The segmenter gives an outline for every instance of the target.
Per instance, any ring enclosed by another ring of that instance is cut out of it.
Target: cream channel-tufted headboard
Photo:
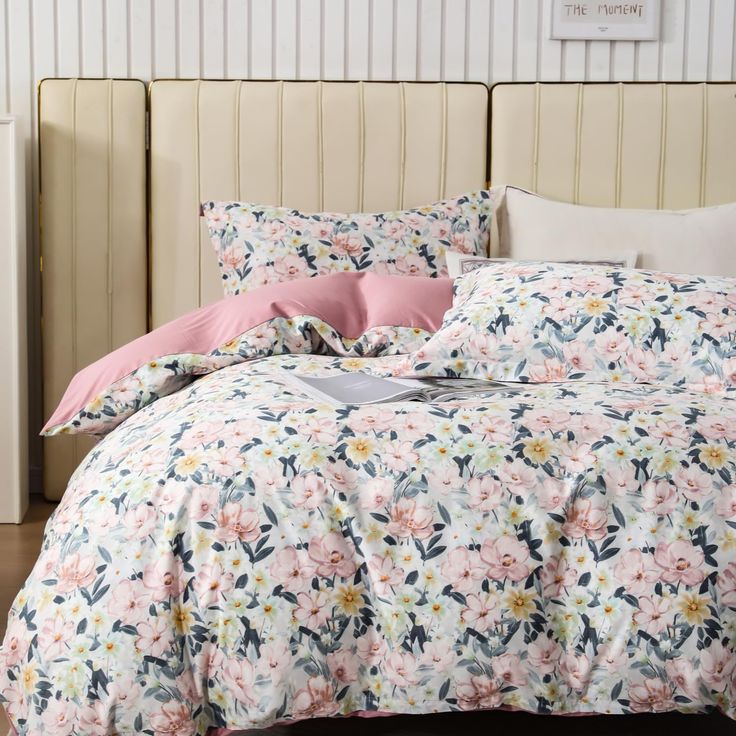
[[[241,199],[318,211],[374,211],[418,205],[484,186],[489,176],[493,184],[511,183],[557,199],[593,205],[647,208],[687,208],[736,200],[736,83],[675,84],[512,83],[493,87],[472,83],[329,82],[162,80],[151,82],[147,103],[142,84],[132,80],[46,80],[40,90],[43,280],[44,392],[47,415],[74,371],[147,328],[160,324],[221,295],[215,257],[197,208],[202,199]],[[87,445],[81,440],[59,436],[46,445],[46,494],[57,498]],[[146,170],[145,107],[150,118],[148,165]]]
[[[222,289],[212,249],[198,211],[200,200],[229,199],[295,207],[307,211],[376,211],[414,206],[484,186],[487,176],[488,91],[485,85],[473,83],[396,83],[362,82],[206,81],[153,81],[150,91],[151,125],[150,173],[152,325],[158,325],[183,312],[221,297]]]

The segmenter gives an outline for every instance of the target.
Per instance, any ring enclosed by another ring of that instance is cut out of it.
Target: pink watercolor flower
[[[398,417],[397,422],[400,429],[400,435],[408,441],[413,442],[426,436],[426,434],[432,431],[433,427],[432,418],[424,413],[419,411],[412,411],[407,413],[402,417]]]
[[[327,495],[328,490],[324,481],[317,473],[307,473],[306,474],[295,476],[291,482],[291,489],[293,493],[293,506],[302,507],[309,510],[313,510],[321,506]]]
[[[382,228],[385,235],[388,239],[397,240],[401,240],[405,234],[407,229],[405,224],[399,220],[392,220],[384,223]]]
[[[459,707],[463,710],[481,710],[495,708],[502,704],[503,698],[501,691],[502,683],[485,675],[472,675],[465,679],[458,679],[456,685],[456,693]]]
[[[392,425],[396,421],[396,417],[393,411],[377,406],[364,406],[352,411],[348,419],[348,426],[357,434],[363,434],[370,431],[381,432],[387,431]]]
[[[494,362],[498,360],[498,339],[493,333],[475,333],[471,338],[469,342],[470,352],[480,360],[490,362]]]
[[[146,504],[141,504],[129,509],[123,516],[123,524],[127,531],[130,539],[143,539],[152,533],[156,525],[157,517],[157,513],[153,506]]]
[[[552,639],[539,637],[528,645],[527,649],[528,653],[528,661],[537,672],[543,676],[552,673],[559,662],[562,652],[561,647]]]
[[[109,702],[100,700],[90,702],[83,707],[79,714],[79,720],[80,732],[88,736],[107,736],[113,731],[114,733],[113,716]]]
[[[426,273],[427,265],[426,260],[417,254],[408,254],[408,255],[397,258],[395,262],[395,267],[398,274],[417,276],[421,276]]]
[[[720,641],[712,641],[709,647],[702,650],[700,654],[700,673],[704,684],[713,690],[720,692],[724,691],[731,683],[736,663],[733,650],[725,647]]]
[[[640,348],[633,348],[626,352],[625,362],[627,367],[634,378],[640,381],[648,382],[654,379],[657,374],[657,358],[653,351]]]
[[[648,428],[649,434],[653,437],[660,440],[664,446],[679,448],[686,448],[690,443],[691,433],[681,422],[672,420],[666,420],[661,418],[653,425]]]
[[[514,495],[518,495],[526,497],[531,489],[536,485],[537,481],[536,472],[529,466],[525,464],[522,460],[517,459],[512,462],[503,464],[497,473],[506,490]]]
[[[646,592],[659,577],[659,572],[651,563],[651,558],[644,555],[639,549],[631,549],[622,554],[614,568],[614,576],[625,588],[628,593],[638,596]]]
[[[710,440],[728,439],[731,440],[736,439],[736,421],[726,417],[718,416],[701,416],[696,421],[696,426],[697,430],[705,439]]]
[[[203,521],[213,516],[216,512],[219,505],[219,489],[212,486],[199,485],[193,492],[190,513],[192,520],[197,521]]]
[[[665,665],[665,671],[667,676],[671,683],[687,697],[692,700],[697,700],[700,696],[699,690],[701,682],[697,667],[693,667],[692,663],[683,655],[674,659],[668,660]]]
[[[505,535],[494,540],[486,539],[481,547],[480,556],[482,560],[488,567],[487,576],[495,580],[503,580],[507,578],[515,583],[528,577],[531,568],[526,564],[529,557],[529,550],[526,544],[513,537]]]
[[[190,708],[185,702],[170,701],[163,704],[158,712],[150,715],[150,726],[153,728],[155,736],[192,736],[195,732],[196,728],[191,716]]]
[[[726,382],[731,385],[736,385],[736,358],[730,358],[725,360],[722,366],[722,371],[723,377]]]
[[[426,474],[427,485],[430,492],[436,492],[445,495],[453,491],[459,490],[463,485],[463,481],[458,468],[454,463],[447,462],[436,466],[429,470]]]
[[[577,373],[590,371],[594,366],[589,347],[581,342],[572,342],[563,344],[563,356],[571,368],[571,372]]]
[[[514,436],[514,426],[510,421],[484,412],[479,419],[472,426],[473,432],[481,436],[483,440],[489,444],[496,445],[504,445],[510,443]]]
[[[519,656],[509,652],[495,656],[491,661],[494,676],[502,680],[506,686],[511,685],[519,687],[524,686],[527,682],[527,676]]]
[[[234,577],[232,573],[225,571],[220,563],[204,563],[201,567],[194,581],[194,588],[197,593],[199,604],[204,607],[208,607],[219,601],[222,595],[227,593],[233,588],[234,582]]]
[[[503,344],[511,346],[512,349],[518,352],[523,352],[527,346],[531,343],[532,337],[529,330],[523,325],[510,325],[505,331],[502,341]]]
[[[328,607],[328,596],[326,592],[312,590],[308,592],[301,592],[297,594],[297,604],[293,612],[294,618],[312,630],[317,630],[324,626],[329,618],[330,614]]]
[[[629,691],[630,707],[633,712],[660,712],[672,710],[675,706],[672,689],[669,684],[658,679],[652,678],[647,678],[643,683],[630,686]]]
[[[337,436],[337,428],[334,420],[324,417],[309,416],[306,420],[297,426],[297,431],[306,437],[308,441],[313,442],[334,444]]]
[[[595,339],[595,350],[608,362],[615,362],[619,360],[624,353],[631,348],[630,342],[623,332],[615,332],[611,330],[607,330],[598,334]]]
[[[563,297],[556,297],[554,296],[549,299],[549,302],[542,307],[542,313],[550,319],[556,322],[561,323],[567,320],[574,312],[577,308],[570,299]]]
[[[579,498],[567,509],[566,520],[562,527],[563,534],[572,539],[588,538],[590,540],[599,540],[607,535],[607,512],[605,507],[595,505],[590,498]]]
[[[366,662],[368,666],[373,666],[379,664],[384,658],[387,651],[387,645],[385,639],[372,628],[366,634],[356,639],[357,653],[360,658]]]
[[[427,666],[431,667],[434,672],[440,673],[448,671],[454,666],[456,659],[456,654],[450,642],[438,640],[425,643],[422,656],[420,660],[421,664]]]
[[[218,540],[225,543],[230,543],[238,541],[249,543],[259,538],[261,534],[259,516],[254,509],[246,510],[237,502],[227,502],[217,515],[217,522],[218,526],[214,533]]]
[[[471,593],[466,596],[466,606],[461,613],[462,619],[467,625],[479,632],[483,633],[501,621],[501,610],[498,594],[494,592],[477,594]]]
[[[361,255],[363,249],[363,245],[360,238],[355,235],[345,232],[338,232],[333,234],[332,239],[332,250],[339,255],[353,257],[357,257]]]
[[[114,619],[119,619],[125,624],[130,624],[134,625],[146,618],[150,601],[150,597],[140,580],[125,580],[119,581],[111,590],[108,605],[108,612]]]
[[[418,461],[418,454],[414,451],[412,442],[395,440],[385,443],[381,458],[385,466],[394,471],[400,472],[404,472],[415,466]]]
[[[687,586],[697,585],[702,582],[705,574],[702,568],[704,564],[704,553],[699,547],[695,547],[689,541],[677,540],[673,542],[660,542],[655,549],[654,560],[658,566],[662,569],[661,578],[664,582],[673,583],[681,583]]]
[[[290,280],[304,277],[307,273],[307,267],[305,262],[297,255],[290,254],[279,258],[273,265],[274,270],[283,280]]]
[[[481,562],[479,553],[463,547],[458,547],[448,553],[446,559],[441,568],[442,577],[458,592],[465,593],[476,588],[478,582],[485,577],[485,568]]]
[[[297,549],[290,545],[277,552],[270,567],[270,573],[276,582],[282,585],[286,591],[294,593],[307,590],[310,586],[316,568],[306,551]]]
[[[421,540],[429,538],[434,533],[432,510],[427,506],[419,504],[412,498],[401,498],[391,510],[390,520],[386,527],[389,534],[404,538],[412,537]]]
[[[73,702],[63,698],[58,699],[54,698],[50,698],[44,711],[42,717],[44,727],[42,732],[48,736],[68,736],[76,731],[76,708]]]
[[[613,467],[604,474],[604,481],[607,489],[612,491],[618,496],[622,496],[639,488],[639,483],[636,479],[636,475],[634,469],[628,465]]]
[[[387,505],[393,497],[395,486],[393,481],[387,478],[376,477],[369,480],[361,487],[360,496],[360,504],[361,508],[375,511]]]
[[[728,519],[734,519],[736,516],[736,484],[732,484],[722,488],[715,506],[716,512],[721,516]]]
[[[721,311],[718,312],[711,312],[706,314],[706,318],[699,323],[699,329],[706,334],[716,338],[724,338],[736,330],[736,321],[730,313],[726,314]]]
[[[331,653],[326,656],[326,662],[329,670],[332,675],[338,682],[345,683],[349,683],[357,681],[358,677],[358,668],[353,655],[344,649],[336,652]]]
[[[665,480],[654,481],[650,480],[645,483],[642,489],[642,508],[647,511],[655,513],[658,516],[665,516],[673,512],[677,504],[677,495],[673,486],[669,481]]]
[[[338,710],[338,704],[335,700],[335,691],[333,685],[320,675],[309,678],[306,686],[295,693],[293,700],[294,717],[307,718],[316,718],[330,716]]]
[[[285,224],[278,220],[271,219],[264,222],[261,227],[262,233],[267,240],[277,241],[285,237],[287,228]]]
[[[149,564],[144,568],[142,581],[145,587],[152,591],[151,596],[156,601],[161,601],[177,597],[184,591],[184,573],[182,560],[169,553],[161,556],[157,562]]]
[[[336,461],[328,464],[325,468],[325,474],[329,479],[332,486],[339,491],[345,491],[352,490],[356,485],[358,478],[358,473],[353,469],[349,467],[345,461]]]
[[[65,651],[69,640],[74,633],[75,629],[74,622],[70,620],[65,621],[63,617],[57,614],[54,618],[47,619],[41,629],[38,635],[38,646],[46,661],[51,661],[61,656]]]
[[[29,649],[31,637],[26,626],[25,622],[19,619],[11,619],[6,632],[2,647],[2,654],[3,662],[7,668],[11,668],[24,660]]]
[[[587,686],[590,676],[592,668],[592,664],[586,654],[577,654],[574,652],[567,652],[561,657],[560,664],[560,672],[564,680],[570,688],[578,692],[583,691]]]
[[[570,494],[571,490],[568,483],[552,477],[546,477],[541,486],[536,492],[537,499],[541,508],[548,512],[557,511],[561,509],[565,504]]]
[[[582,473],[595,465],[596,459],[595,455],[591,450],[590,444],[584,443],[568,443],[562,446],[562,454],[560,458],[561,463],[566,470],[571,473]]]
[[[142,693],[142,686],[135,680],[134,676],[126,675],[118,675],[113,681],[109,682],[107,688],[108,692],[109,702],[116,707],[121,709],[125,712],[129,712],[138,703]]]
[[[87,587],[93,584],[97,576],[95,558],[91,555],[84,555],[76,552],[64,558],[60,566],[56,588],[59,593],[69,593],[81,588]]]
[[[559,597],[563,589],[575,585],[579,577],[579,571],[574,566],[570,565],[566,558],[559,556],[552,556],[549,561],[545,564],[541,571],[540,580],[543,586],[544,595],[549,598],[555,598]]]
[[[355,560],[356,553],[353,541],[336,532],[331,532],[321,537],[313,537],[309,543],[309,556],[316,566],[317,574],[324,577],[330,577],[334,575],[345,578],[354,575],[358,566]]]
[[[385,672],[390,682],[399,687],[405,688],[418,683],[417,673],[418,663],[413,654],[404,650],[399,649],[390,653],[385,662]]]
[[[255,706],[257,702],[255,690],[255,670],[252,664],[248,659],[241,658],[227,660],[222,670],[222,681],[224,686],[232,695],[234,700],[249,706]]]
[[[564,381],[567,376],[568,370],[565,365],[555,358],[546,358],[541,365],[529,365],[529,376],[532,382],[555,382]]]
[[[525,413],[523,417],[523,422],[526,427],[533,432],[542,432],[548,430],[552,432],[558,432],[569,427],[571,417],[569,412],[563,410],[547,409],[534,409]]]
[[[256,666],[257,673],[269,680],[273,687],[278,687],[284,679],[291,661],[292,655],[288,646],[282,642],[276,641],[263,645],[260,649],[258,660]]]
[[[138,651],[159,658],[163,657],[171,648],[173,643],[173,636],[171,626],[163,617],[151,617],[150,619],[138,624],[137,629],[137,637],[135,642],[135,646]]]
[[[673,614],[670,600],[654,596],[640,596],[638,600],[639,606],[639,610],[634,613],[633,619],[637,626],[651,635],[659,634],[671,624],[673,619]]]
[[[678,490],[689,500],[700,502],[712,492],[713,486],[712,477],[707,473],[692,465],[687,467],[679,467],[674,476],[674,480]]]
[[[626,649],[626,642],[622,640],[615,640],[614,642],[608,643],[599,647],[598,652],[599,662],[605,667],[608,672],[613,673],[621,671],[627,664],[629,659]]]
[[[368,574],[373,590],[380,596],[388,596],[391,592],[392,587],[399,585],[403,582],[405,575],[404,569],[395,565],[393,561],[390,557],[373,554],[367,565],[368,569]]]
[[[731,608],[736,608],[736,562],[730,562],[726,567],[721,569],[718,573],[717,582],[717,586],[722,604]]]
[[[583,293],[588,292],[599,294],[604,294],[614,290],[614,282],[610,277],[592,273],[583,273],[573,277],[570,281],[571,288]]]
[[[483,512],[490,512],[501,503],[502,494],[502,490],[500,482],[489,475],[472,477],[467,483],[468,495],[468,505],[473,509]]]
[[[437,219],[432,221],[430,228],[430,233],[433,238],[442,239],[446,239],[452,231],[451,221],[444,219]]]

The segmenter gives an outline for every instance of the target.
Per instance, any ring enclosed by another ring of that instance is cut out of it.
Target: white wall
[[[0,111],[19,115],[21,134],[27,135],[26,154],[32,270],[37,267],[35,110],[37,81],[45,77],[96,76],[135,77],[290,78],[519,81],[528,80],[736,80],[736,0],[662,0],[662,30],[659,42],[554,41],[547,39],[552,0],[0,0]],[[34,283],[31,285],[31,355],[38,356],[38,308]],[[39,390],[31,388],[31,425],[40,424]],[[38,463],[37,444],[33,444],[34,465]]]

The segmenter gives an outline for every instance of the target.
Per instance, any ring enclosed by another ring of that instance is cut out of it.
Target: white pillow
[[[736,276],[736,202],[707,208],[678,211],[615,209],[575,205],[550,200],[514,187],[508,187],[497,212],[499,240],[495,253],[518,260],[605,260],[619,257],[623,260],[627,251],[638,252],[637,267],[652,270],[719,276]]]

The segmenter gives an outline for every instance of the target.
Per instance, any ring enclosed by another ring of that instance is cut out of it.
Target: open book
[[[339,405],[348,404],[374,404],[401,401],[416,401],[437,402],[475,395],[485,395],[493,392],[523,389],[522,384],[509,384],[479,379],[460,379],[431,377],[411,379],[393,378],[389,379],[375,376],[361,372],[349,372],[329,377],[318,377],[290,374],[293,383],[314,398]]]

